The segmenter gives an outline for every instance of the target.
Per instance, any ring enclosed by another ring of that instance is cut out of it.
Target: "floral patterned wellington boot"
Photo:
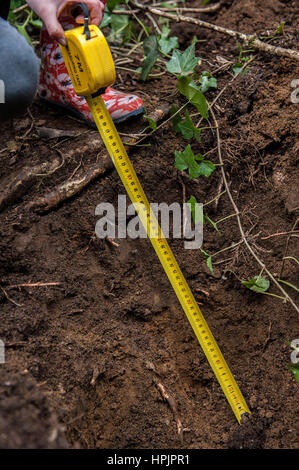
[[[87,103],[84,97],[77,96],[75,92],[60,50],[58,43],[50,37],[44,26],[41,32],[41,54],[42,66],[39,81],[38,94],[44,100],[50,103],[67,109],[73,114],[93,125],[94,122]],[[121,92],[108,87],[102,97],[114,122],[120,122],[144,112],[142,99],[134,95]],[[65,30],[70,29],[77,25],[74,19],[68,16],[63,16],[59,18]]]

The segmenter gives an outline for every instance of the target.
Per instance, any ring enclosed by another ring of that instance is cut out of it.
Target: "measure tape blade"
[[[228,401],[239,423],[243,414],[250,413],[244,398],[235,380],[201,311],[183,275],[156,219],[121,140],[103,100],[101,96],[93,97],[89,96],[86,98],[98,129],[128,194],[137,211],[143,225],[185,313],[205,354]]]

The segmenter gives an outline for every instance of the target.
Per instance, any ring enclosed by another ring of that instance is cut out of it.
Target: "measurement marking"
[[[239,423],[240,423],[242,414],[250,412],[243,396],[229,368],[222,355],[217,343],[206,322],[181,271],[157,221],[151,210],[150,205],[141,186],[137,176],[102,98],[99,96],[94,98],[86,97],[88,103],[98,129],[123,183],[133,204],[141,204],[145,207],[137,212],[152,244],[173,288],[184,311],[228,401]],[[155,228],[155,236],[151,236],[152,224]],[[145,218],[143,212],[147,214]]]

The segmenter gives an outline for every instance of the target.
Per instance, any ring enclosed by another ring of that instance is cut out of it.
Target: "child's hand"
[[[66,43],[63,29],[58,20],[59,15],[63,12],[70,15],[71,9],[79,2],[66,0],[28,0],[29,5],[44,22],[50,36],[56,40],[62,45],[66,45]],[[85,0],[85,2],[89,8],[90,14],[90,23],[98,26],[102,20],[104,9],[105,0]],[[78,21],[80,21],[80,17],[78,17]]]

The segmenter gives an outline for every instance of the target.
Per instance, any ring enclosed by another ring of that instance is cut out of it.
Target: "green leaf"
[[[262,293],[266,292],[269,288],[270,284],[269,280],[268,280],[261,276],[254,276],[253,278],[248,281],[242,281],[242,285],[243,285],[253,291],[258,293]]]
[[[143,46],[145,58],[144,58],[142,66],[141,80],[146,81],[146,80],[154,65],[155,64],[159,54],[158,51],[158,42],[156,36],[148,36],[144,41]]]
[[[199,164],[199,174],[198,176],[202,175],[208,178],[216,168],[212,161],[205,160]]]
[[[175,151],[175,167],[182,171],[188,169],[189,175],[191,179],[198,178],[196,177],[202,176],[209,177],[214,170],[215,166],[212,162],[203,160],[204,156],[200,155],[195,156],[191,148],[190,143],[183,152]],[[197,163],[196,160],[201,160],[200,164]]]
[[[179,77],[179,78],[177,87],[182,95],[184,95],[197,109],[203,118],[208,119],[208,105],[206,99],[201,90],[192,80],[190,77],[183,76]]]
[[[213,272],[212,260],[211,256],[209,256],[206,261],[207,265],[211,272],[212,274]]]
[[[107,0],[107,8],[112,12],[115,8],[118,5],[122,3],[128,3],[128,1],[118,0]]]
[[[200,250],[204,256],[205,257],[207,266],[212,274],[213,274],[213,268],[212,261],[212,257],[202,249],[200,249]]]
[[[105,11],[101,24],[101,28],[105,28],[106,27],[110,24],[111,20],[111,16],[113,16],[109,13],[108,13]]]
[[[198,204],[196,198],[193,196],[191,196],[189,200],[188,199],[187,204],[190,210],[192,217],[194,223],[197,224],[201,222],[202,224],[203,222],[203,215],[202,206],[198,206]]]
[[[212,74],[206,71],[204,71],[201,76],[199,80],[199,81],[201,84],[201,89],[202,93],[207,93],[205,92],[209,90],[209,88],[217,88],[217,82],[216,78],[213,77]]]
[[[297,364],[288,364],[287,366],[293,373],[295,377],[295,380],[298,381],[299,381],[299,363],[295,363]]]
[[[221,233],[218,228],[217,225],[217,223],[213,222],[208,215],[204,214],[206,215],[204,216],[206,221],[211,224],[218,233],[221,234]]]
[[[199,165],[196,163],[193,151],[192,150],[190,144],[185,148],[184,152],[175,151],[175,167],[180,170],[182,171],[188,169],[189,175],[191,179],[197,178],[199,175]]]
[[[43,22],[38,18],[36,19],[32,19],[29,21],[30,25],[37,29],[41,30],[43,26]]]
[[[113,42],[121,40],[122,44],[130,39],[133,33],[133,28],[134,24],[130,20],[127,15],[119,15],[111,14],[109,22],[111,30],[109,37],[109,41]],[[107,24],[104,22],[105,27]],[[107,21],[109,17],[106,17]],[[105,15],[103,19],[105,20]],[[103,27],[103,23],[102,25],[101,27]]]
[[[148,122],[150,128],[155,131],[157,128],[157,124],[153,119],[148,116],[145,116]]]
[[[172,31],[165,25],[163,25],[160,39],[159,40],[159,46],[161,50],[164,54],[168,54],[174,49],[179,47],[178,38],[174,36],[169,38],[169,33]]]
[[[284,28],[284,27],[286,23],[284,20],[279,26],[275,32],[274,34],[277,35],[281,34],[283,32]]]
[[[233,63],[232,69],[235,74],[238,74],[244,65],[243,63],[235,63],[234,65]],[[245,75],[247,73],[248,69],[247,68],[243,68],[245,69],[241,72],[241,75]]]
[[[180,170],[182,171],[188,169],[190,178],[196,178],[198,175],[198,164],[196,163],[194,155],[190,145],[188,145],[183,152],[175,151],[175,167]]]
[[[174,50],[172,57],[168,63],[166,64],[167,70],[171,73],[175,75],[187,75],[193,72],[197,64],[198,64],[199,58],[195,56],[195,44],[191,44],[182,54],[179,50]]]
[[[190,139],[194,137],[199,143],[200,141],[201,130],[196,128],[194,124],[189,115],[188,111],[186,111],[185,116],[185,120],[178,123],[177,128],[185,139]]]

